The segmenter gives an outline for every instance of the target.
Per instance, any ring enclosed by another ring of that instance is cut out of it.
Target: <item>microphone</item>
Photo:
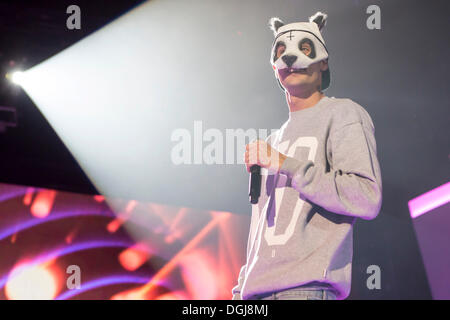
[[[250,174],[249,191],[250,203],[253,204],[257,204],[260,196],[261,190],[261,167],[258,165],[254,165],[250,167],[250,171],[251,175]]]

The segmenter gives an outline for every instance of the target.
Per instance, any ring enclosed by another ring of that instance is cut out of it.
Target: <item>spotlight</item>
[[[6,297],[10,300],[51,300],[56,296],[58,289],[57,280],[51,271],[42,266],[31,266],[24,265],[15,268],[10,274],[7,282],[5,286],[5,291]]]
[[[24,77],[24,73],[20,71],[18,71],[11,73],[7,73],[5,77],[9,80],[18,85],[21,85],[23,82]]]

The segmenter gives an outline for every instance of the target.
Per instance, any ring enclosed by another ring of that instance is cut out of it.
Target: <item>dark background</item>
[[[431,295],[407,206],[408,200],[449,181],[449,108],[448,73],[450,68],[447,36],[450,25],[448,17],[450,7],[447,1],[328,1],[245,2],[227,1],[228,15],[221,17],[220,25],[227,26],[234,11],[240,29],[258,37],[251,49],[233,48],[242,51],[241,59],[248,59],[250,68],[256,68],[254,79],[245,86],[230,85],[231,90],[222,90],[221,94],[236,97],[236,107],[217,110],[207,104],[181,113],[183,126],[192,125],[194,120],[202,120],[213,128],[278,128],[287,118],[287,106],[268,62],[272,33],[267,27],[267,19],[277,15],[286,22],[302,21],[320,9],[330,16],[323,34],[330,52],[331,86],[325,93],[329,96],[350,98],[363,106],[373,119],[383,180],[383,205],[379,216],[374,221],[358,221],[355,228],[353,278],[351,299],[430,299]],[[96,190],[49,124],[23,91],[7,82],[2,75],[14,68],[27,69],[68,47],[138,5],[141,1],[4,1],[0,2],[0,61],[2,76],[0,92],[0,105],[16,107],[19,125],[0,134],[0,182],[44,187],[76,192],[94,194]],[[155,191],[146,199],[165,203],[248,214],[247,176],[243,168],[235,166],[198,166],[177,167],[176,176],[179,182],[172,193]],[[83,29],[69,32],[65,27],[67,5],[76,4],[83,9]],[[382,290],[367,290],[365,282],[367,278],[366,269],[371,263],[381,267]],[[367,18],[366,9],[371,3],[381,7],[381,30],[369,30],[365,27]],[[205,12],[198,12],[199,19],[209,20]],[[225,81],[233,81],[234,74],[228,73]],[[172,166],[166,165],[167,171],[174,170]],[[203,87],[209,88],[206,79]],[[220,186],[210,187],[218,182]]]

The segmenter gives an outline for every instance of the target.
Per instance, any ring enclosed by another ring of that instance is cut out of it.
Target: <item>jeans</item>
[[[298,287],[276,292],[274,292],[258,295],[253,296],[249,299],[254,300],[314,300],[337,300],[335,292],[331,289],[326,289],[319,287]]]

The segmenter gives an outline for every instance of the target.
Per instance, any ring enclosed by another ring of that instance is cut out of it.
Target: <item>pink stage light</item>
[[[23,199],[23,201],[24,205],[29,206],[31,203],[34,191],[34,188],[32,187],[28,187],[26,190],[25,195]]]
[[[37,195],[32,204],[30,209],[32,215],[38,218],[44,218],[48,216],[53,206],[54,200],[56,195],[56,191],[54,190],[41,190]]]
[[[450,202],[450,182],[443,185],[425,193],[409,201],[408,204],[411,218],[416,218],[421,215],[426,213],[440,206]]]
[[[139,296],[144,296],[152,293],[152,291],[158,283],[164,279],[178,264],[185,254],[195,248],[211,230],[215,229],[222,219],[226,217],[225,215],[217,215],[202,229],[173,257],[162,267],[159,270],[147,284],[138,289],[139,290],[136,294]]]
[[[57,294],[57,282],[53,274],[43,266],[29,266],[23,265],[14,269],[9,277],[5,287],[5,291],[6,297],[10,300],[51,300],[55,298]]]
[[[181,225],[179,222],[183,220],[187,213],[187,208],[180,208],[180,209],[175,217],[172,221],[169,228],[169,233],[165,238],[165,242],[169,244],[173,243],[176,239],[180,239],[186,235],[188,228],[188,224]]]
[[[134,290],[130,290],[118,293],[113,295],[110,299],[111,300],[151,300],[146,298],[145,294],[141,293],[139,290],[135,289]]]
[[[107,230],[111,233],[115,233],[131,216],[133,212],[133,211],[137,204],[137,200],[130,200],[127,205],[124,211],[117,214],[117,218],[110,222],[107,226]]]
[[[213,258],[208,250],[194,249],[191,252],[184,254],[179,263],[182,271],[182,276],[183,280],[191,299],[196,300],[211,300],[218,299],[220,291],[219,284],[220,278],[219,280],[216,273],[218,268]]]
[[[103,202],[105,199],[106,198],[102,195],[96,195],[93,197],[96,202]]]
[[[71,244],[73,241],[75,237],[78,233],[80,228],[79,227],[80,226],[75,227],[65,238],[66,245],[67,244]]]
[[[126,270],[131,271],[135,271],[147,261],[151,256],[150,252],[150,248],[144,243],[137,243],[131,247],[126,249],[120,253],[119,258],[120,263]]]
[[[179,290],[180,291],[175,291],[163,294],[155,298],[155,300],[189,300],[189,298],[183,291]]]

